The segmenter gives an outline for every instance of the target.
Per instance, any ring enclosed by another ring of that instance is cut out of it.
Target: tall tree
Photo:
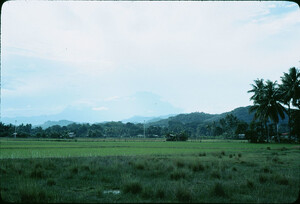
[[[299,69],[293,67],[289,69],[289,73],[284,73],[284,76],[281,77],[282,84],[279,85],[280,94],[281,94],[282,103],[288,106],[288,114],[289,122],[288,120],[289,128],[289,139],[291,139],[291,105],[292,105],[299,108],[297,109],[300,109],[300,74]]]
[[[260,104],[264,97],[264,88],[265,90],[264,80],[262,79],[256,79],[255,81],[254,79],[254,84],[251,84],[252,88],[252,89],[247,92],[249,93],[253,93],[253,94],[250,98],[250,100],[253,100],[254,105],[250,107],[249,111],[250,113],[255,112],[254,118],[252,119],[257,120],[257,118],[260,122],[262,127],[264,126],[261,124],[265,124],[264,125],[266,132],[268,132],[267,122],[266,113],[265,115],[264,110],[261,106],[260,108]],[[263,134],[263,129],[261,129],[261,137]],[[268,143],[269,141],[269,137],[267,137]],[[267,134],[268,136],[268,133]]]
[[[281,96],[278,88],[277,81],[273,82],[269,80],[266,81],[266,84],[263,83],[263,79],[259,81],[255,81],[256,85],[257,85],[261,86],[257,90],[257,92],[251,90],[247,92],[254,92],[254,94],[250,99],[254,101],[254,106],[250,107],[250,112],[254,112],[255,110],[255,116],[254,114],[255,119],[258,118],[264,123],[267,130],[268,131],[267,127],[267,123],[270,119],[271,120],[277,125],[279,121],[279,115],[283,120],[285,116],[284,117],[285,108],[279,103],[280,99],[280,95]],[[277,139],[279,143],[279,141],[278,128],[277,129]],[[267,139],[269,143],[269,134],[267,134]],[[255,84],[251,86],[255,87]]]

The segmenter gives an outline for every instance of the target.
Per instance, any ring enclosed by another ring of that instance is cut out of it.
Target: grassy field
[[[0,186],[2,200],[10,202],[71,202],[86,203],[97,202],[177,202],[250,203],[292,203],[298,198],[300,186],[300,153],[299,144],[252,144],[245,141],[236,141],[212,140],[180,142],[165,142],[161,140],[96,140],[81,139],[73,140],[0,139]]]

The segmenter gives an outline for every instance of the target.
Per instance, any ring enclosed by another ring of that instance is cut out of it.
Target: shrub
[[[221,151],[221,155],[225,156],[225,152],[223,151]]]
[[[238,157],[242,157],[242,154],[240,153],[238,153]]]
[[[267,150],[271,150],[271,148],[269,147],[267,147]]]
[[[232,158],[234,156],[231,154],[230,153],[229,158]]]
[[[237,171],[236,167],[232,167],[232,171]]]

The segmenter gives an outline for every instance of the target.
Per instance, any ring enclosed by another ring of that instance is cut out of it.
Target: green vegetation
[[[253,100],[254,105],[249,109],[250,112],[254,112],[254,120],[259,120],[259,124],[252,125],[251,129],[248,133],[252,142],[260,142],[266,140],[267,142],[271,141],[269,137],[272,130],[269,129],[270,123],[275,127],[276,137],[277,142],[280,142],[279,132],[278,129],[278,125],[280,118],[285,119],[285,113],[288,113],[289,123],[288,121],[289,131],[289,141],[291,141],[291,134],[298,137],[294,139],[300,140],[300,135],[299,126],[300,122],[299,117],[300,119],[300,73],[298,69],[294,67],[289,69],[289,73],[284,73],[284,77],[281,77],[283,83],[278,85],[276,81],[274,82],[267,80],[265,84],[264,79],[260,79],[254,80],[255,84],[252,84],[252,89],[247,92],[253,93],[252,97],[249,99]],[[291,105],[297,108],[291,111]],[[288,107],[286,109],[284,105]]]
[[[2,200],[10,202],[31,202],[35,203],[46,202],[56,203],[67,202],[87,203],[96,202],[179,202],[209,202],[218,203],[222,202],[289,203],[296,201],[299,191],[300,183],[299,179],[300,151],[298,144],[256,144],[231,140],[192,142],[136,141],[83,140],[66,140],[58,141],[23,139],[24,140],[1,139],[0,182]],[[31,154],[33,150],[37,154]]]

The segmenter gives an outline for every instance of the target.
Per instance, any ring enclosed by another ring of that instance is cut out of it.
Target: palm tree
[[[267,123],[267,121],[265,117],[264,110],[259,106],[260,102],[264,96],[264,80],[262,79],[257,79],[253,81],[256,83],[250,85],[253,87],[250,91],[249,89],[248,93],[254,92],[253,96],[250,97],[250,100],[253,100],[254,105],[250,107],[249,111],[250,113],[255,112],[255,114],[253,120],[255,120],[259,119],[262,127],[264,123],[266,131],[268,131],[266,123]],[[263,129],[261,129],[261,135],[263,135]],[[269,138],[267,138],[268,140],[269,143]]]
[[[285,117],[284,112],[286,112],[285,108],[280,104],[281,97],[277,82],[273,82],[269,80],[266,83],[265,90],[266,88],[266,96],[265,94],[267,104],[265,104],[267,111],[266,109],[267,115],[276,125],[277,128],[278,126],[279,118],[284,119]],[[277,136],[278,142],[280,142],[278,132],[278,128],[277,129]]]
[[[250,92],[254,92],[254,95],[249,99],[253,100],[254,104],[249,110],[250,112],[254,112],[255,110],[254,120],[258,119],[264,124],[267,131],[268,132],[268,130],[267,123],[270,119],[271,120],[277,125],[279,121],[279,116],[283,119],[284,119],[284,115],[285,109],[279,102],[280,98],[279,90],[277,87],[277,81],[273,82],[269,80],[264,84],[262,79],[260,80],[255,80],[255,85],[252,84],[253,88],[254,89],[247,91]],[[279,141],[278,128],[277,130],[277,135],[278,143]],[[269,143],[269,133],[268,133],[267,134],[267,140]]]
[[[289,122],[288,120],[289,128],[289,139],[291,139],[291,124],[290,120],[291,114],[291,104],[299,109],[300,109],[300,74],[299,70],[294,67],[293,67],[289,69],[289,73],[284,73],[284,76],[281,77],[282,83],[279,87],[282,100],[282,103],[288,106],[288,114]]]
[[[255,84],[251,84],[251,86],[254,88],[250,90],[249,89],[248,93],[254,92],[254,95],[249,99],[251,100],[255,101],[253,102],[255,103],[261,99],[263,97],[264,93],[264,79],[258,79],[254,80]]]

